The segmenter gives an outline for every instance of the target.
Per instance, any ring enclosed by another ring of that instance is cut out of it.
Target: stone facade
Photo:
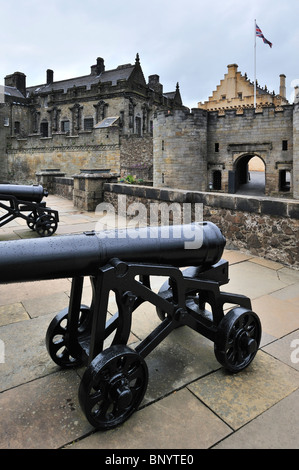
[[[254,108],[254,83],[249,80],[247,76],[240,73],[236,64],[230,64],[227,73],[207,102],[198,103],[198,107],[189,111],[179,109],[168,112],[158,111],[154,123],[154,172],[153,181],[155,186],[197,190],[235,193],[241,185],[249,182],[249,171],[265,171],[265,194],[272,197],[277,196],[299,198],[299,176],[298,103],[299,99],[298,90],[293,104],[288,103],[286,98],[285,75],[280,75],[279,94],[271,93],[264,87],[256,86],[256,104]]]
[[[85,168],[109,168],[112,172],[125,173],[127,168],[142,166],[151,170],[153,157],[152,152],[152,137],[153,115],[158,108],[171,110],[173,106],[183,107],[178,86],[174,92],[164,93],[158,75],[152,75],[145,82],[138,54],[134,65],[128,64],[120,65],[115,69],[106,71],[103,58],[98,58],[96,65],[92,66],[89,75],[55,82],[53,70],[47,70],[46,83],[38,86],[26,87],[26,75],[18,71],[5,77],[5,100],[7,107],[2,109],[5,114],[8,129],[4,129],[3,118],[0,122],[1,143],[0,154],[0,161],[5,162],[7,169],[6,173],[10,181],[31,183],[35,181],[35,173],[43,169],[58,168],[69,176]]]
[[[198,103],[198,108],[209,110],[214,110],[236,108],[252,107],[254,104],[254,83],[248,79],[247,74],[243,75],[238,70],[238,64],[231,64],[226,67],[228,67],[228,71],[217,87],[207,101]],[[256,106],[261,107],[267,105],[281,106],[289,103],[286,98],[285,75],[281,73],[280,80],[279,94],[271,93],[267,88],[267,86],[261,87],[256,83]]]
[[[214,111],[209,111],[195,108],[188,112],[181,110],[174,110],[169,113],[159,111],[154,122],[154,186],[167,187],[208,191],[212,189],[217,191],[235,193],[240,185],[248,182],[248,164],[251,158],[256,157],[260,158],[265,168],[265,194],[269,196],[285,196],[298,198],[298,169],[299,162],[298,153],[299,149],[298,132],[298,104],[295,99],[295,103],[277,107],[273,105],[256,108],[229,109]],[[285,180],[290,174],[290,186]]]

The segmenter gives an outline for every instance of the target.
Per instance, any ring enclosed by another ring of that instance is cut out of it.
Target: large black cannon
[[[1,227],[18,217],[25,219],[29,228],[37,232],[37,234],[43,237],[50,236],[56,231],[59,220],[58,212],[47,207],[45,202],[42,202],[43,198],[48,196],[48,192],[40,185],[24,185],[0,184],[0,208],[6,211],[2,216],[0,212],[0,227]]]
[[[47,349],[54,362],[64,368],[87,365],[79,389],[79,401],[88,420],[96,428],[104,430],[118,425],[126,420],[139,406],[146,391],[148,380],[148,370],[144,358],[176,328],[186,325],[214,342],[215,355],[220,364],[232,372],[239,372],[250,364],[258,349],[261,336],[261,325],[258,317],[251,309],[251,300],[247,297],[220,291],[220,286],[228,282],[228,262],[221,259],[226,240],[217,226],[209,222],[188,225],[96,232],[56,237],[52,239],[35,239],[0,242],[0,284],[59,278],[72,278],[72,283],[69,306],[56,315],[48,327],[46,338]],[[160,324],[134,349],[127,347],[133,312],[145,301],[155,305]],[[90,277],[93,292],[91,305],[82,305],[84,276]],[[157,293],[151,289],[151,276],[167,276],[167,280]],[[109,295],[112,290],[115,294],[118,311],[111,318],[107,311]],[[235,305],[224,315],[224,307],[226,303]],[[104,350],[104,341],[109,337],[112,344]]]

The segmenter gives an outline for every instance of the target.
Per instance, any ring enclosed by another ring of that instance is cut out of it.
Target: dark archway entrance
[[[265,165],[263,160],[259,157],[253,154],[245,154],[237,159],[235,163],[234,170],[230,172],[229,179],[229,192],[240,194],[244,194],[265,195]]]

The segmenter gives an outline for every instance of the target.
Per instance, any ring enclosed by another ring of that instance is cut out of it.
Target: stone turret
[[[165,112],[158,112],[154,122],[153,145],[154,149],[153,172],[153,182],[154,186],[194,190],[207,190],[207,111],[194,108],[191,113],[185,110],[176,110]]]

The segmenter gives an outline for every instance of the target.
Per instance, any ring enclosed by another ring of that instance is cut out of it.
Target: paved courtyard
[[[46,350],[45,335],[49,324],[55,314],[68,305],[71,281],[67,279],[18,284],[0,285],[0,336],[2,352],[0,367],[0,449],[158,449],[299,448],[299,272],[274,262],[259,258],[237,251],[225,250],[223,258],[230,262],[229,284],[221,288],[225,291],[247,295],[251,298],[254,310],[261,319],[263,334],[260,349],[251,365],[240,374],[229,374],[215,359],[213,343],[186,326],[173,331],[146,359],[149,370],[149,382],[146,394],[140,408],[131,418],[118,428],[105,432],[95,431],[86,419],[78,404],[78,389],[84,368],[62,370],[53,363]],[[77,210],[70,201],[50,195],[46,204],[60,212],[60,222],[56,234],[61,235],[99,229],[97,214]],[[144,304],[134,313],[130,341],[133,345],[145,337],[160,321],[152,305]],[[20,218],[0,229],[0,241],[36,236]],[[87,283],[84,290],[84,303],[91,299],[91,286]],[[113,314],[114,302],[112,298],[108,308]],[[155,287],[159,287],[158,278]]]

